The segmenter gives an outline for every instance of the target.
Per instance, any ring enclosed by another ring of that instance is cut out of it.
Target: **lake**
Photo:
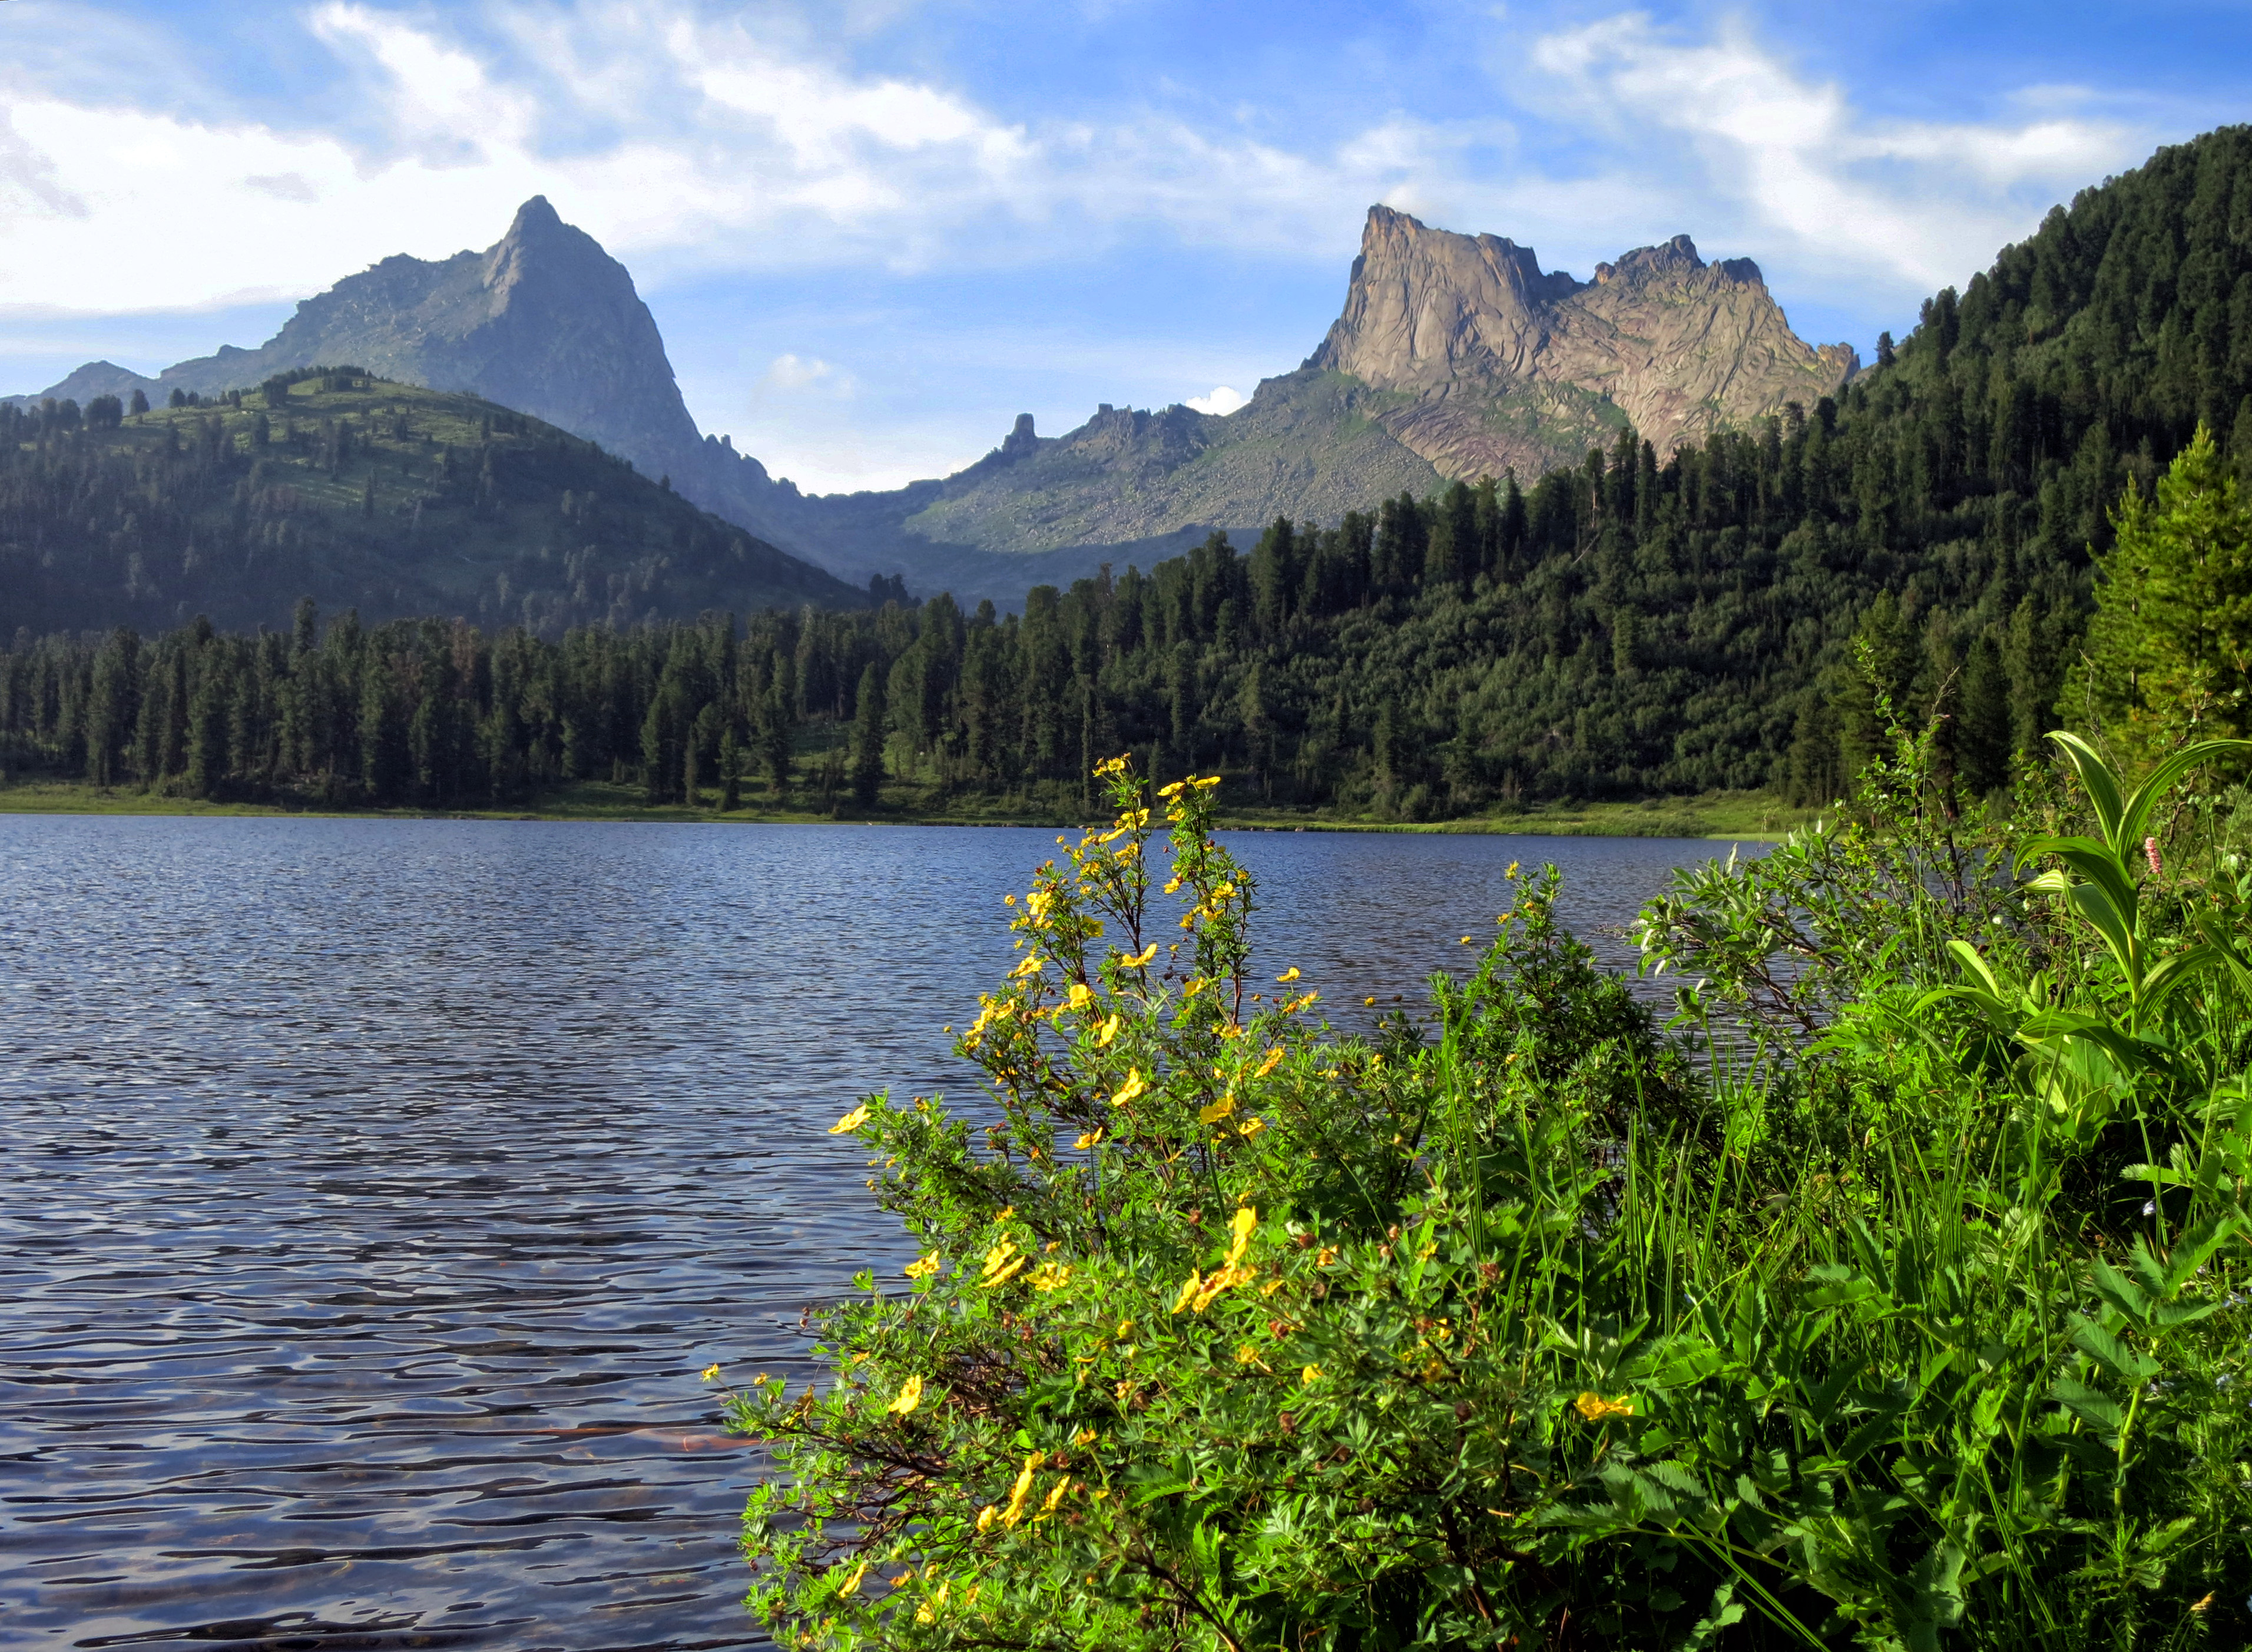
[[[756,1645],[733,1531],[758,1454],[722,1433],[703,1365],[740,1375],[802,1367],[801,1311],[865,1264],[892,1275],[912,1253],[872,1206],[859,1148],[824,1131],[865,1091],[970,1091],[942,1033],[1013,961],[999,899],[1054,850],[1054,833],[1032,830],[0,816],[0,1639],[10,1647],[678,1649]],[[1511,860],[1564,868],[1567,915],[1585,931],[1624,923],[1674,867],[1727,850],[1708,842],[1269,833],[1227,835],[1260,883],[1262,967],[1299,965],[1332,1007],[1405,993],[1491,935]]]

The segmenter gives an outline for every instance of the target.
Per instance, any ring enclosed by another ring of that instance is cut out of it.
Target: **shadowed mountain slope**
[[[714,517],[585,440],[480,399],[392,383],[346,371],[269,378],[267,389],[200,405],[122,416],[115,402],[28,413],[0,404],[0,631],[133,626],[158,630],[201,614],[223,626],[281,625],[301,596],[332,609],[355,606],[367,621],[429,614],[556,635],[570,625],[690,619],[708,609],[865,606],[870,595]]]

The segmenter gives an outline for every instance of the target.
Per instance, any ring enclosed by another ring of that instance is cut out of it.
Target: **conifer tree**
[[[884,774],[884,745],[886,735],[883,675],[876,664],[871,663],[864,670],[858,685],[853,739],[851,785],[853,800],[865,808],[875,804]]]
[[[2103,559],[2077,694],[2068,692],[2068,707],[2084,698],[2110,734],[2130,756],[2146,760],[2191,738],[2240,737],[2252,728],[2252,512],[2240,497],[2237,482],[2202,423],[2148,498],[2130,482],[2114,517],[2115,547]]]

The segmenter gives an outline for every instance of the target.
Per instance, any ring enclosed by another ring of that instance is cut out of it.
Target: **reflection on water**
[[[965,1087],[940,1031],[1011,959],[997,901],[1054,847],[1052,832],[0,816],[0,1639],[10,1646],[682,1648],[754,1644],[731,1529],[758,1457],[721,1433],[699,1367],[790,1369],[803,1306],[865,1264],[895,1270],[909,1253],[872,1212],[857,1149],[824,1131],[865,1089]],[[1263,958],[1298,963],[1331,1003],[1406,992],[1488,934],[1511,859],[1560,861],[1574,921],[1619,924],[1701,843],[1256,833],[1232,840],[1262,882]]]

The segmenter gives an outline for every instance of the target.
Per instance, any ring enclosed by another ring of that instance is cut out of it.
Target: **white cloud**
[[[1983,267],[2003,243],[2027,233],[2047,205],[2142,154],[2149,139],[2116,123],[2073,116],[2054,87],[2028,101],[2038,119],[1943,122],[1877,120],[1858,110],[1840,86],[1808,81],[1734,23],[1705,40],[1683,38],[1633,13],[1540,38],[1530,59],[1544,78],[1533,94],[1554,115],[1604,141],[1649,181],[1678,191],[1675,217],[1700,216],[1692,231],[1708,242],[1723,236],[1769,265],[1831,281],[1924,292]]]
[[[1296,146],[1143,107],[1025,124],[932,80],[856,71],[819,29],[786,27],[767,10],[719,20],[652,0],[414,12],[327,0],[304,16],[312,48],[330,53],[347,88],[306,106],[349,124],[289,129],[260,120],[170,111],[230,108],[223,88],[118,85],[102,106],[48,53],[0,73],[0,306],[111,313],[305,293],[397,250],[434,256],[490,243],[521,199],[541,191],[649,278],[836,267],[957,268],[1067,260],[1154,226],[1178,240],[1326,261],[1348,256],[1364,206],[1380,198],[1452,227],[1506,233],[1574,268],[1686,227],[1706,246],[1817,279],[1894,293],[1962,279],[2054,199],[2137,154],[2141,137],[2082,114],[2068,90],[2035,88],[2015,120],[1947,123],[1873,121],[1837,86],[1811,83],[1737,24],[1688,38],[1633,13],[1530,39],[1504,90],[1574,144],[1568,162],[1527,160],[1522,119],[1428,119],[1373,110],[1366,125]]]
[[[835,398],[850,397],[857,388],[857,382],[851,374],[818,357],[802,357],[793,352],[778,355],[770,364],[759,385],[788,392],[814,392]]]
[[[1228,385],[1218,385],[1206,396],[1188,399],[1186,406],[1201,413],[1221,416],[1232,413],[1247,405],[1248,399]]]
[[[317,191],[301,173],[291,172],[280,174],[248,176],[242,180],[246,186],[281,200],[308,204],[316,203],[319,198]]]

